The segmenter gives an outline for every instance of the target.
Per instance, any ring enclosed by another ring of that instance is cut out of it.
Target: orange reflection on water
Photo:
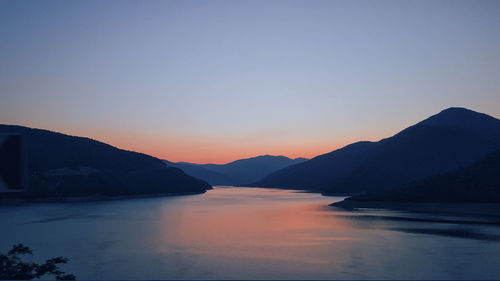
[[[199,204],[194,206],[186,202],[187,207],[173,216],[169,215],[161,215],[166,219],[165,224],[171,226],[164,229],[163,243],[167,244],[166,249],[174,245],[178,248],[201,255],[223,256],[238,259],[267,259],[271,262],[285,263],[289,264],[294,261],[303,263],[322,264],[326,262],[318,253],[322,251],[323,244],[344,243],[358,239],[353,237],[347,221],[341,217],[329,216],[326,207],[334,199],[327,197],[322,197],[317,194],[305,194],[297,199],[297,196],[290,196],[291,191],[277,190],[270,190],[266,197],[259,197],[263,189],[241,188],[225,188],[222,194],[219,188],[216,193],[207,192],[207,201],[217,201],[217,206]],[[332,234],[331,224],[336,225]],[[167,206],[165,212],[171,212]],[[325,216],[317,215],[325,212]]]

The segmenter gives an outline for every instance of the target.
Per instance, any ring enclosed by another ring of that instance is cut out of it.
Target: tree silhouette
[[[57,257],[46,260],[44,264],[38,264],[31,262],[22,262],[19,256],[26,255],[32,255],[32,250],[28,247],[22,244],[16,244],[6,255],[0,252],[0,280],[29,280],[41,277],[45,275],[54,275],[57,280],[76,280],[75,276],[71,274],[67,274],[59,269],[59,264],[66,264],[70,259],[63,257]]]

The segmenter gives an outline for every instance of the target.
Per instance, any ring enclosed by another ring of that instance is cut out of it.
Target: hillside
[[[411,183],[406,186],[388,191],[355,196],[345,199],[348,201],[357,201],[362,202],[367,201],[390,202],[407,202],[418,203],[441,202],[466,203],[500,203],[500,150],[489,154],[484,158],[468,167],[454,171],[437,175]]]
[[[192,163],[184,162],[172,162],[165,160],[163,160],[166,165],[170,167],[173,167],[181,169],[184,172],[189,175],[197,178],[202,179],[212,185],[231,185],[236,181],[229,176],[209,169],[201,166],[202,165]]]
[[[309,189],[329,194],[343,193],[349,194],[367,191],[380,191],[403,185],[415,180],[465,167],[487,154],[500,148],[500,120],[490,116],[463,108],[449,108],[390,137],[376,142],[359,142],[317,157],[305,162],[282,169],[252,184],[254,186]]]
[[[263,155],[255,157],[237,160],[226,164],[198,164],[183,162],[179,162],[175,163],[164,160],[167,165],[179,168],[189,175],[202,179],[213,185],[244,185],[253,182],[262,178],[269,174],[285,167],[306,161],[308,159],[302,158],[291,159],[284,156]]]
[[[28,191],[30,196],[37,197],[63,197],[97,195],[132,195],[156,193],[180,193],[203,192],[212,187],[204,181],[189,176],[177,168],[165,167],[161,160],[145,154],[120,149],[104,143],[87,138],[67,135],[50,131],[11,125],[0,125],[0,133],[18,134],[22,136],[26,145],[28,173]]]

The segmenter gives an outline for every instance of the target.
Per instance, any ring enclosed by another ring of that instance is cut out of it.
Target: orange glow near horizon
[[[59,119],[57,126],[49,126],[47,122],[27,120],[16,123],[18,125],[48,130],[70,135],[90,138],[123,149],[146,154],[173,162],[180,162],[225,164],[236,160],[264,155],[286,156],[292,158],[304,157],[310,158],[333,151],[358,141],[377,141],[383,138],[387,138],[427,117],[427,116],[416,116],[414,120],[409,120],[402,124],[393,124],[380,127],[375,126],[380,122],[374,122],[372,126],[354,126],[337,128],[335,131],[326,129],[305,131],[282,129],[264,130],[253,132],[231,132],[223,136],[211,134],[206,136],[202,132],[196,134],[173,130],[167,132],[152,130],[148,130],[147,126],[127,126],[116,124],[110,128],[90,126],[86,124],[76,124]]]
[[[262,143],[244,143],[225,139],[221,140],[213,138],[206,138],[180,139],[165,137],[161,137],[135,136],[131,138],[125,135],[96,135],[96,139],[110,144],[119,148],[148,154],[158,158],[168,160],[174,162],[187,162],[203,164],[207,163],[222,164],[231,162],[240,159],[253,157],[261,155],[281,155],[293,158],[303,157],[310,158],[332,151],[348,144],[340,143],[336,145],[311,141],[306,142]]]
[[[288,139],[283,140],[275,139],[271,141],[259,136],[251,138],[245,137],[226,137],[222,138],[191,136],[167,136],[159,134],[150,134],[126,130],[89,128],[81,127],[77,131],[71,128],[49,129],[62,133],[94,139],[122,149],[143,153],[159,158],[175,162],[207,163],[222,164],[231,162],[240,159],[264,155],[280,155],[292,158],[302,157],[311,158],[337,149],[356,141],[352,139],[343,139],[339,141],[304,139]],[[36,126],[26,126],[44,128]]]
[[[455,6],[446,1],[380,1],[380,6],[369,1],[142,1],[140,6],[136,1],[61,1],[6,1],[0,2],[0,63],[0,123],[27,126],[95,139],[122,149],[140,152],[174,162],[221,163],[267,154],[311,158],[362,140],[376,141],[390,136],[450,107],[463,107],[492,116],[500,117],[500,35],[500,1],[461,1]]]

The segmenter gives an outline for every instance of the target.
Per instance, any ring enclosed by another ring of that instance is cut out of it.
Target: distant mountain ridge
[[[117,195],[132,195],[166,193],[200,193],[211,188],[210,184],[187,175],[179,169],[166,167],[161,160],[145,154],[123,150],[101,142],[87,138],[67,135],[51,131],[12,125],[0,125],[0,133],[19,134],[25,139],[29,174],[29,195],[33,197],[66,197],[100,195],[112,196]]]
[[[239,160],[224,164],[197,164],[185,162],[176,162],[176,163],[165,160],[163,161],[169,166],[176,167],[181,169],[189,175],[202,179],[213,185],[244,185],[255,181],[275,171],[288,166],[306,161],[306,158],[299,158],[293,159],[283,156],[263,155]]]
[[[198,164],[191,163],[185,162],[171,162],[167,160],[163,160],[165,164],[169,167],[174,167],[180,169],[187,174],[196,178],[202,179],[212,185],[231,185],[235,180],[229,176],[203,167]]]
[[[463,108],[448,108],[402,131],[391,137],[375,142],[361,142],[355,143],[329,153],[318,156],[308,161],[282,169],[252,184],[256,186],[287,188],[301,188],[319,191],[326,194],[334,194],[339,193],[350,194],[368,191],[377,191],[386,190],[436,174],[450,171],[465,167],[487,154],[500,148],[500,120],[485,114],[479,113]]]

